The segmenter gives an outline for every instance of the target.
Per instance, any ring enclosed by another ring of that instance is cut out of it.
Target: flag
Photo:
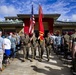
[[[33,10],[33,3],[32,6],[30,18],[30,23],[29,30],[29,34],[33,34],[34,33],[34,29],[35,21]]]
[[[42,21],[43,15],[42,8],[39,4],[39,37],[41,41],[44,39],[44,29]]]

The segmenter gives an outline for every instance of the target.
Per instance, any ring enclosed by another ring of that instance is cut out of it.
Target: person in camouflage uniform
[[[73,73],[75,73],[76,75],[76,30],[75,33],[71,35],[72,43],[72,47],[71,45],[72,49],[71,47],[72,51],[72,67]]]
[[[37,39],[34,32],[33,35],[30,40],[31,42],[31,47],[32,55],[32,59],[35,59],[36,58],[36,54],[37,42],[36,41]]]
[[[29,35],[27,34],[22,33],[21,38],[21,47],[23,51],[24,60],[23,60],[24,62],[26,57],[28,60],[29,53],[30,41]]]
[[[38,46],[39,56],[39,60],[41,63],[43,56],[43,55],[45,48],[45,39],[41,40],[40,41],[40,37],[38,37],[38,41],[39,45]]]
[[[67,52],[69,51],[69,47],[70,37],[68,34],[68,32],[65,32],[67,33],[63,36],[64,40],[64,53],[65,53],[64,57],[67,58]]]
[[[22,35],[20,36],[21,44],[21,48],[23,52],[23,56],[24,60],[22,61],[25,61],[26,54],[25,53],[25,43],[24,42],[26,34],[25,35],[22,31]]]
[[[29,56],[29,52],[30,44],[30,38],[28,34],[27,33],[24,40],[24,44],[25,46],[24,48],[26,55],[27,60]]]
[[[48,33],[46,38],[45,39],[45,44],[47,55],[48,62],[50,58],[49,59],[50,52],[52,48],[52,43],[53,43],[50,37],[50,33]]]

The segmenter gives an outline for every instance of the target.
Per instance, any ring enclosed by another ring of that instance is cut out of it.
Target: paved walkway
[[[25,62],[20,61],[22,60],[22,54],[18,55],[19,58],[17,58],[11,62],[11,64],[5,68],[1,73],[0,71],[0,75],[72,75],[70,69],[66,66],[68,65],[63,64],[61,60],[52,52],[50,56],[50,60],[48,63],[46,57],[44,54],[43,61],[41,62],[39,62],[38,59],[37,59],[32,62],[31,63],[30,59],[25,61]]]

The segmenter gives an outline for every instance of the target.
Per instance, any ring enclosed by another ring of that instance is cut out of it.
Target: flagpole
[[[30,22],[29,31],[29,35],[32,35],[34,32],[34,27],[35,23],[34,14],[33,7],[33,3],[32,1],[31,13],[30,18]]]

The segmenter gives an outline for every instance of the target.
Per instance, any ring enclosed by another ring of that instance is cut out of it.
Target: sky
[[[33,1],[34,13],[34,14],[38,14],[38,8],[39,4],[42,6],[43,14],[61,14],[61,16],[56,20],[61,21],[69,21],[76,22],[76,0],[0,0],[0,21],[3,21],[4,19],[4,17],[9,16],[17,16],[17,14],[31,14],[31,5]]]

